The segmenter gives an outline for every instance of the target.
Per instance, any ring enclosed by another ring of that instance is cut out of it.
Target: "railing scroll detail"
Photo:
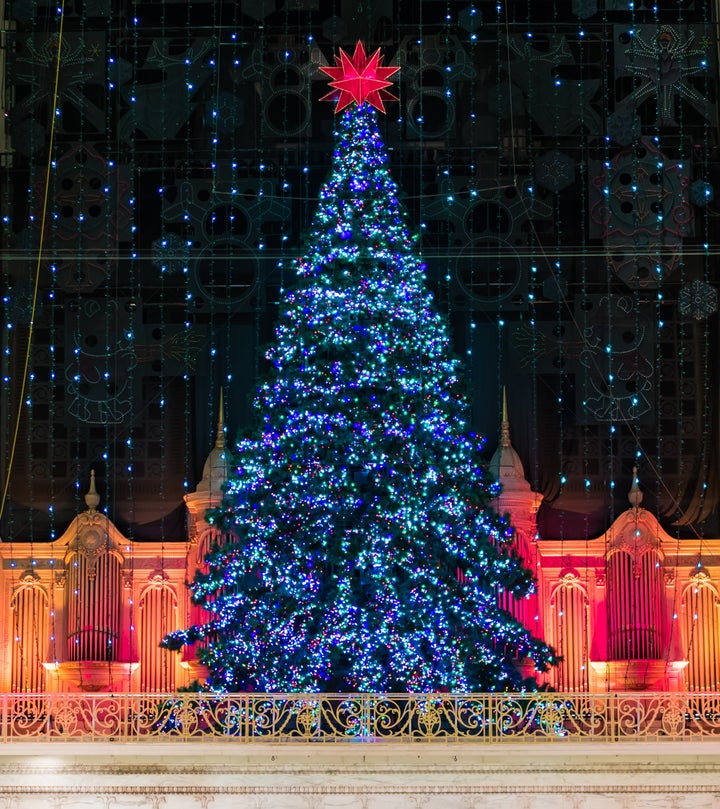
[[[117,694],[89,693],[9,694],[0,695],[0,741],[146,741],[151,740],[316,743],[379,742],[420,743],[424,742],[483,743],[599,741],[720,739],[720,693],[648,693],[564,694],[547,692],[478,694],[219,694],[186,692],[163,694]]]

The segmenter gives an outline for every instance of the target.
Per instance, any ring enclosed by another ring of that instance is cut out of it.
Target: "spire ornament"
[[[336,101],[336,113],[353,103],[359,105],[366,102],[381,112],[385,112],[384,101],[399,99],[386,89],[393,84],[388,78],[399,71],[400,67],[384,67],[380,65],[381,59],[379,48],[368,57],[363,43],[358,40],[352,57],[340,48],[340,55],[335,57],[335,67],[321,67],[320,69],[332,79],[329,86],[334,89],[320,99]]]
[[[100,496],[96,489],[95,478],[95,469],[90,469],[90,484],[88,492],[85,494],[84,499],[89,512],[94,512],[99,504],[100,500]]]
[[[631,489],[628,493],[628,499],[633,509],[639,509],[643,499],[643,494],[639,487],[639,482],[637,466],[633,466],[632,481]]]

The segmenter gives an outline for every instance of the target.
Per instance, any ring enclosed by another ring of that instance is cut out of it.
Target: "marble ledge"
[[[697,790],[720,789],[720,741],[584,743],[560,741],[540,743],[399,743],[375,742],[328,744],[299,743],[173,742],[116,743],[110,742],[22,742],[0,745],[0,785],[14,789],[40,784],[57,789],[94,786],[105,790],[117,786],[139,789],[163,785],[192,789],[206,783],[216,789],[302,787],[321,785],[325,790],[408,785],[432,789],[472,787],[507,790],[509,785],[539,792],[549,791],[561,785],[593,789],[687,789],[690,784]]]

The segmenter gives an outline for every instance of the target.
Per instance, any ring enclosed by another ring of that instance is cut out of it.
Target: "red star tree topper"
[[[399,100],[385,88],[392,86],[388,78],[399,71],[400,67],[384,67],[380,65],[381,60],[379,47],[370,57],[366,55],[364,44],[358,40],[352,58],[341,47],[340,55],[335,57],[336,66],[319,68],[333,79],[329,84],[334,90],[322,98],[337,101],[336,113],[354,102],[359,105],[365,101],[380,111],[385,113],[384,100]]]

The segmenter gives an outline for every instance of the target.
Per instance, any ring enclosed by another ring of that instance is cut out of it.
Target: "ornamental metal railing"
[[[610,741],[720,739],[720,694],[669,693],[563,694],[545,692],[529,694],[272,694],[249,693],[222,695],[191,693],[153,694],[0,694],[0,740],[4,743],[35,741],[234,741],[239,743],[296,742],[318,743],[387,742],[507,743],[576,740]]]

